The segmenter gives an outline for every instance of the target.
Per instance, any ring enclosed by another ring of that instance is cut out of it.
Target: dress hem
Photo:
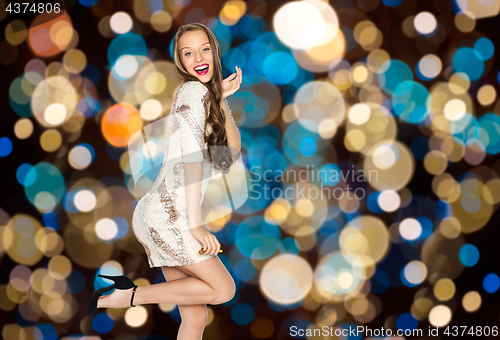
[[[167,267],[176,267],[189,266],[187,265],[170,265],[164,264],[166,265],[155,265],[151,266],[150,264],[150,268],[154,268]],[[188,265],[190,265],[202,262],[210,258],[217,256],[217,254],[213,255],[208,255],[205,257],[201,258],[201,260],[197,261],[192,261],[194,262]]]

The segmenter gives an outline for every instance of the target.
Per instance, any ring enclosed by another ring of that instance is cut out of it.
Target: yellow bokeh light
[[[72,263],[67,257],[62,255],[58,255],[53,257],[49,262],[48,266],[49,274],[57,280],[63,280],[67,278],[71,273],[72,267]]]
[[[477,311],[481,307],[482,301],[481,295],[476,291],[469,291],[463,296],[462,301],[462,305],[464,309],[465,310],[470,313]]]
[[[63,60],[63,64],[65,69],[70,73],[74,74],[82,72],[85,68],[87,64],[87,59],[85,54],[83,51],[76,49],[72,49],[65,53]]]
[[[444,305],[438,305],[434,307],[430,310],[429,316],[429,320],[430,324],[434,326],[441,327],[445,326],[451,321],[452,313],[449,307]]]
[[[467,110],[465,103],[462,100],[458,99],[451,99],[451,100],[447,102],[444,108],[444,115],[450,120],[455,121],[461,119],[465,114]]]
[[[476,25],[476,21],[472,13],[471,13],[467,11],[463,11],[465,12],[460,12],[456,14],[454,21],[456,28],[460,31],[464,33],[468,33],[474,30],[474,29]]]
[[[437,21],[433,14],[429,12],[421,12],[415,16],[414,20],[414,24],[416,31],[420,33],[420,34],[427,35],[435,31],[437,27]]]
[[[388,250],[389,242],[389,235],[386,226],[379,218],[372,216],[361,216],[349,222],[340,233],[339,240],[340,249],[346,253],[354,257],[363,256],[368,256],[376,263],[382,259]]]
[[[301,257],[289,254],[285,254],[276,256],[266,262],[260,276],[260,286],[264,294],[270,299],[278,303],[290,304],[298,301],[305,297],[312,287],[313,275],[311,266]]]
[[[220,18],[221,22],[228,26],[231,26],[237,23],[240,19],[240,18],[244,16],[247,8],[245,1],[235,0],[230,0],[225,2],[224,1],[224,5],[220,12]]]
[[[120,11],[113,14],[110,19],[110,26],[113,31],[117,34],[123,34],[128,32],[132,29],[133,25],[133,23],[132,19],[128,13],[121,11]]]
[[[435,284],[433,290],[434,294],[438,300],[443,301],[447,301],[451,299],[455,294],[456,288],[454,283],[451,279],[445,278],[438,280]]]
[[[152,28],[158,32],[163,33],[164,33],[168,31],[171,27],[173,22],[172,17],[167,11],[157,11],[151,15],[151,19],[150,21]]]
[[[59,131],[54,129],[52,129],[44,131],[40,137],[40,145],[43,150],[47,152],[53,152],[59,149],[62,143],[62,137]]]
[[[410,283],[414,285],[418,285],[420,284],[426,279],[427,275],[427,268],[423,262],[414,260],[416,261],[410,261],[404,268],[404,275],[406,280]]]
[[[33,124],[30,119],[26,118],[21,118],[15,123],[14,128],[14,132],[17,138],[20,139],[25,139],[29,137],[30,137],[33,132],[34,129]]]
[[[136,328],[140,327],[146,323],[148,317],[148,313],[147,309],[143,306],[139,305],[133,308],[128,308],[126,312],[125,313],[124,319],[127,325],[131,327]]]
[[[339,24],[337,15],[331,6],[327,3],[319,1],[294,1],[281,6],[274,15],[273,22],[273,26],[277,36],[287,46],[294,49],[308,49],[325,44],[332,41],[339,32],[338,26]]]
[[[477,94],[477,98],[480,104],[484,106],[487,106],[492,104],[496,99],[496,92],[495,88],[491,85],[487,84],[487,85],[482,86],[479,90]]]
[[[401,199],[399,195],[396,191],[392,190],[385,190],[381,192],[377,198],[377,202],[381,209],[387,212],[393,212],[397,210],[400,206],[401,202]]]
[[[405,218],[399,225],[399,231],[401,235],[404,239],[412,241],[418,239],[420,236],[422,232],[422,227],[421,225],[416,219],[412,218]]]
[[[346,134],[344,138],[344,143],[347,149],[352,152],[358,152],[363,149],[366,144],[366,139],[365,135],[362,130],[356,129],[352,129],[354,130],[351,130],[347,133]]]
[[[98,221],[95,225],[95,230],[96,234],[100,239],[105,241],[109,241],[116,237],[116,236],[118,232],[118,227],[115,221],[111,219],[107,218],[103,218]]]
[[[369,120],[371,114],[371,110],[369,106],[365,104],[361,103],[360,103],[353,105],[349,110],[348,117],[349,121],[356,125],[361,125],[365,123]]]
[[[431,150],[424,158],[424,166],[427,172],[434,175],[438,175],[444,172],[448,165],[448,161],[445,154],[438,150]]]

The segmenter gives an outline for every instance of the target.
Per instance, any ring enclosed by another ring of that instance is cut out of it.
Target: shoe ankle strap
[[[135,305],[133,303],[134,297],[136,290],[138,287],[139,286],[134,286],[131,298],[131,302],[130,303],[131,307],[135,307]]]

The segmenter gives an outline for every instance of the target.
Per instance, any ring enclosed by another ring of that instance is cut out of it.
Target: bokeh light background
[[[206,23],[216,35],[221,47],[224,78],[234,72],[235,64],[243,69],[243,85],[228,101],[242,134],[242,156],[256,189],[245,205],[228,218],[206,225],[221,241],[224,253],[219,255],[238,285],[235,297],[224,305],[210,306],[205,339],[287,339],[291,325],[303,328],[366,326],[372,328],[409,329],[454,326],[500,326],[498,205],[500,201],[500,102],[498,98],[500,71],[497,55],[500,0],[355,0],[313,1],[66,0],[67,14],[43,25],[24,21],[27,30],[13,34],[5,10],[0,11],[1,109],[0,157],[3,186],[0,213],[0,307],[2,339],[75,339],[80,338],[175,339],[180,317],[176,305],[147,305],[134,308],[101,310],[91,317],[85,314],[92,291],[107,284],[95,274],[128,275],[138,286],[164,281],[160,270],[148,268],[144,251],[133,235],[130,224],[134,206],[148,188],[134,187],[126,141],[134,132],[168,114],[178,80],[172,60],[172,39],[179,25],[196,21]],[[361,199],[318,197],[308,199],[266,198],[265,192],[287,189],[338,189],[367,194]],[[312,169],[324,174],[309,181],[275,180],[279,172]],[[349,171],[376,171],[378,180],[331,180],[336,174]]]

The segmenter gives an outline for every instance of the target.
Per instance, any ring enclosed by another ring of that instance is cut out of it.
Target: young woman
[[[143,304],[166,303],[178,305],[182,319],[177,339],[201,339],[207,319],[207,304],[219,304],[229,301],[235,295],[235,283],[218,256],[220,244],[214,235],[203,228],[201,221],[201,204],[213,167],[227,173],[235,153],[228,154],[228,150],[239,152],[241,138],[228,105],[226,98],[238,90],[242,81],[242,70],[236,67],[237,72],[222,80],[220,47],[212,31],[205,24],[193,23],[179,27],[173,43],[174,60],[181,83],[176,91],[170,114],[168,144],[162,168],[154,184],[141,199],[134,210],[132,224],[135,236],[145,249],[150,267],[160,267],[167,281],[139,288],[126,276],[100,276],[114,281],[113,285],[96,291],[90,301],[88,313],[93,314],[97,308],[123,308]],[[117,287],[112,294],[105,296],[100,294]]]

